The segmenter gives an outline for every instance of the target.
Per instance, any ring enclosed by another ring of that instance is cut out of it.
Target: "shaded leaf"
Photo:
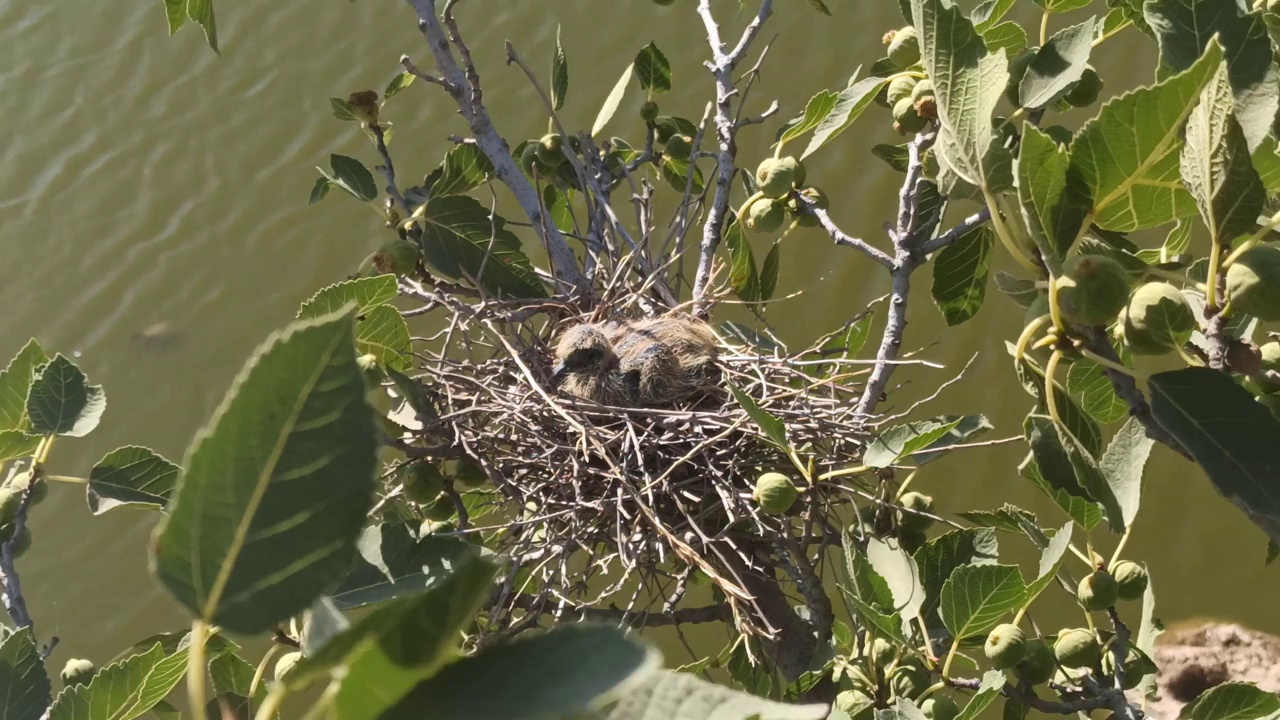
[[[50,361],[43,349],[35,339],[30,339],[10,361],[5,369],[0,372],[0,431],[11,430],[29,430],[31,426],[27,414],[26,403],[30,388],[35,379],[37,369]]]
[[[1103,511],[1098,504],[1084,497],[1052,486],[1043,476],[1039,466],[1034,459],[1034,454],[1029,454],[1019,466],[1019,474],[1032,482],[1044,492],[1076,523],[1088,531],[1097,526],[1103,520]],[[1024,525],[1024,530],[1030,529]],[[1035,531],[1039,533],[1038,526]]]
[[[738,297],[747,302],[753,302],[759,299],[759,280],[753,254],[742,225],[736,216],[728,219],[724,239],[724,243],[730,259],[729,276],[730,288]]]
[[[407,324],[403,316],[391,305],[380,305],[372,309],[359,318],[356,329],[356,348],[361,355],[370,354],[375,356],[379,365],[385,368],[392,368],[403,371],[411,367],[411,338]]]
[[[314,205],[322,201],[328,194],[335,185],[329,178],[323,176],[316,179],[310,192],[309,197],[309,205]]]
[[[355,313],[360,314],[367,313],[377,307],[388,303],[397,297],[396,275],[387,274],[344,281],[327,286],[318,291],[301,305],[297,318],[302,319],[314,318],[338,311],[350,303],[355,305]]]
[[[872,147],[872,154],[883,160],[893,169],[898,172],[905,173],[909,165],[909,151],[905,145],[897,145],[877,144]]]
[[[148,448],[137,446],[125,446],[110,452],[95,464],[90,472],[86,492],[89,509],[96,515],[121,506],[134,505],[158,510],[165,506],[176,482],[181,468]]]
[[[1141,422],[1131,417],[1114,436],[1100,461],[1100,466],[1116,498],[1125,526],[1131,525],[1139,509],[1141,496],[1143,472],[1154,442],[1147,434]]]
[[[786,429],[783,421],[762,407],[751,397],[741,390],[733,383],[726,380],[725,383],[736,401],[753,421],[762,431],[768,439],[785,452],[789,448],[786,437]]]
[[[968,565],[995,564],[998,559],[998,546],[995,531],[989,528],[953,530],[930,540],[914,553],[913,557],[918,569],[925,597],[921,610],[922,616],[929,618],[938,606],[942,587],[957,567]]]
[[[360,161],[349,157],[336,154],[332,154],[330,159],[333,174],[326,176],[336,185],[358,199],[368,202],[378,198],[378,190],[372,174]]]
[[[940,596],[940,613],[946,627],[955,638],[966,638],[985,633],[998,625],[1003,616],[1021,605],[1025,594],[1025,585],[1016,566],[988,564],[963,566],[957,568],[943,585]]]
[[[296,322],[266,341],[244,367],[205,430],[193,441],[165,518],[157,528],[152,541],[152,569],[161,582],[194,616],[234,632],[261,633],[308,606],[319,593],[336,583],[349,567],[373,492],[377,443],[373,412],[365,400],[365,380],[355,358],[353,314],[346,312]]]
[[[147,713],[166,697],[185,676],[188,660],[188,649],[184,647],[168,655],[158,642],[147,651],[112,664],[98,671],[88,684],[65,688],[57,697],[51,709],[49,720],[131,720]]]
[[[433,173],[434,181],[425,184],[428,192],[431,196],[461,195],[483,185],[487,176],[493,173],[492,163],[477,145],[467,143],[456,145],[446,153],[438,169],[440,174]]]
[[[598,136],[605,126],[611,120],[623,98],[627,87],[630,83],[634,68],[634,64],[628,64],[621,76],[610,92],[600,110],[593,124],[591,132],[592,137]]]
[[[1217,490],[1243,511],[1274,540],[1280,540],[1280,456],[1274,451],[1280,444],[1280,421],[1229,376],[1216,370],[1201,367],[1158,373],[1148,379],[1153,416],[1192,456],[1204,470]]]
[[[1068,369],[1066,379],[1067,392],[1078,400],[1081,408],[1099,423],[1109,423],[1114,422],[1128,415],[1128,405],[1116,395],[1113,385],[1099,364],[1085,359],[1075,359]]]
[[[1051,584],[1057,576],[1062,564],[1066,557],[1072,535],[1073,525],[1069,520],[1063,527],[1056,532],[1042,551],[1038,567],[1037,578],[1028,584],[1023,602],[1023,606],[1029,606],[1041,592]]]
[[[341,612],[331,597],[321,594],[303,615],[302,627],[299,639],[300,648],[304,656],[312,657],[332,639],[349,628],[351,623]]]
[[[1179,717],[1188,717],[1192,720],[1255,720],[1272,717],[1280,712],[1280,698],[1274,693],[1265,691],[1253,684],[1241,682],[1227,682],[1211,688],[1198,697],[1190,707],[1184,710]]]
[[[905,643],[902,618],[895,613],[893,596],[887,583],[871,565],[865,554],[857,546],[847,528],[842,534],[846,581],[841,584],[841,588],[861,619],[877,629],[886,637]]]
[[[83,437],[96,428],[106,407],[106,397],[100,385],[90,385],[87,377],[74,363],[59,353],[47,364],[41,368],[31,384],[26,401],[26,410],[29,417],[31,431],[38,434]]]
[[[893,465],[901,458],[923,449],[942,438],[961,421],[957,419],[941,422],[935,420],[911,422],[893,426],[881,432],[868,446],[864,452],[863,464],[875,468],[884,468]]]
[[[721,720],[818,720],[827,717],[827,706],[823,704],[794,705],[775,702],[743,693],[702,679],[690,673],[659,670],[628,692],[603,716],[603,720],[702,720],[706,718]]]
[[[994,427],[984,415],[972,415],[960,416],[948,415],[937,418],[944,423],[956,422],[944,435],[930,443],[922,449],[913,453],[910,459],[917,465],[922,465],[944,455],[949,448],[966,442],[985,433]]]
[[[1066,151],[1049,136],[1030,123],[1025,123],[1015,172],[1018,197],[1022,214],[1033,241],[1045,256],[1056,265],[1067,253],[1079,235],[1090,208],[1089,190],[1080,180],[1078,175],[1069,171],[1070,159]]]
[[[407,526],[399,523],[384,523],[365,528],[357,543],[358,558],[355,566],[332,594],[332,600],[339,609],[347,610],[421,593],[444,581],[457,563],[474,553],[474,546],[456,539],[429,535],[416,539]]]
[[[955,719],[958,720],[974,720],[981,715],[984,710],[1001,695],[1001,691],[1006,682],[1005,673],[995,670],[988,670],[983,676],[978,690]]]
[[[434,269],[452,279],[474,279],[490,292],[516,298],[526,299],[546,297],[546,290],[537,276],[528,258],[521,250],[518,238],[505,227],[507,221],[493,214],[476,199],[468,196],[435,196],[428,200],[425,213],[425,224],[420,241],[424,259]]]
[[[1038,525],[1035,515],[1010,504],[1006,504],[995,510],[978,510],[958,513],[958,515],[971,523],[980,527],[992,528],[1007,532],[1020,533],[1023,526],[1027,523]]]
[[[768,301],[773,298],[780,269],[780,242],[775,241],[762,264],[759,281],[760,285],[760,301]]]
[[[1101,228],[1123,232],[1158,225],[1190,215],[1194,210],[1194,202],[1183,186],[1179,174],[1178,157],[1182,144],[1180,135],[1184,123],[1222,59],[1222,47],[1213,41],[1203,56],[1184,71],[1150,87],[1132,91],[1107,102],[1097,116],[1086,122],[1075,136],[1070,147],[1070,171],[1078,175],[1091,192],[1093,221]]]
[[[654,43],[650,42],[638,52],[633,63],[635,75],[642,89],[656,94],[671,90],[671,72],[670,63]]]
[[[869,77],[850,85],[840,91],[831,110],[818,123],[814,129],[814,134],[804,152],[800,156],[800,160],[808,157],[843,133],[862,113],[872,102],[881,89],[890,81],[886,77]]]
[[[30,627],[9,632],[0,644],[0,686],[4,691],[0,696],[0,716],[8,720],[40,720],[49,706],[52,689],[42,659],[33,639]]]
[[[410,72],[406,71],[397,74],[388,84],[384,90],[383,95],[384,102],[390,99],[412,84],[417,77]]]
[[[1103,450],[1101,430],[1089,415],[1084,412],[1061,385],[1054,383],[1053,390],[1059,417],[1066,431],[1082,444],[1091,456],[1099,457]],[[1045,401],[1045,378],[1042,368],[1029,356],[1024,356],[1023,360],[1016,366],[1020,381],[1037,400],[1037,412],[1042,415],[1047,415],[1047,405]]]
[[[1040,292],[1036,287],[1035,281],[1017,277],[1005,272],[997,270],[993,275],[996,287],[1021,307],[1026,308],[1039,296]]]
[[[186,0],[187,15],[190,19],[198,24],[203,28],[208,44],[215,52],[219,52],[217,31],[214,12],[213,0]]]
[[[17,430],[0,431],[0,462],[30,456],[38,447],[42,439],[42,436]]]
[[[552,62],[550,86],[553,108],[556,112],[562,109],[567,95],[569,84],[569,74],[567,57],[562,44],[561,31],[561,26],[557,23],[556,34],[556,45]]]
[[[1071,85],[1080,80],[1087,66],[1094,34],[1095,20],[1091,18],[1085,22],[1065,28],[1056,33],[1038,50],[1028,66],[1019,86],[1019,99],[1024,107],[1030,109],[1041,108],[1064,94]]]
[[[335,118],[345,122],[353,122],[356,120],[353,106],[348,100],[340,98],[329,98],[331,109]]]
[[[799,119],[784,130],[778,140],[778,144],[784,144],[813,130],[835,109],[840,93],[828,90],[822,90],[813,96],[807,103],[803,114]]]
[[[934,276],[932,290],[933,300],[942,312],[948,326],[961,324],[975,315],[984,301],[989,267],[989,256],[994,240],[993,232],[988,225],[980,225],[967,232],[937,254],[934,265]]]

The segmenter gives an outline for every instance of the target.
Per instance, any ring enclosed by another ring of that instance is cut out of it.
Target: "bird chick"
[[[607,329],[619,357],[621,371],[640,402],[653,405],[668,404],[686,398],[707,385],[713,376],[717,347],[717,338],[706,323],[684,315],[672,315],[666,317],[642,320]]]
[[[593,324],[581,324],[571,328],[562,335],[556,347],[552,378],[559,382],[562,390],[572,395],[607,405],[623,406],[631,404],[633,395],[620,368],[620,359],[603,327]]]

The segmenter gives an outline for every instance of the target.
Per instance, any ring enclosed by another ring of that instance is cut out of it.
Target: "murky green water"
[[[386,84],[403,52],[429,64],[410,11],[402,2],[221,2],[223,56],[214,57],[194,28],[168,40],[161,9],[154,0],[116,0],[110,3],[28,3],[0,0],[0,240],[5,280],[0,286],[0,353],[13,353],[29,335],[53,350],[81,353],[79,362],[107,391],[109,407],[101,428],[86,440],[60,442],[53,453],[53,472],[83,476],[96,458],[121,444],[145,444],[177,460],[252,349],[314,290],[347,274],[385,237],[375,214],[345,196],[306,206],[314,171],[334,151],[373,161],[373,150],[357,130],[330,117],[327,98]],[[460,13],[498,128],[513,139],[540,134],[546,122],[535,94],[517,69],[502,64],[504,38],[540,69],[547,67],[559,18],[571,64],[571,94],[563,118],[585,128],[631,55],[652,38],[673,61],[676,90],[660,99],[664,112],[698,118],[711,91],[702,29],[688,0],[664,10],[646,2],[468,0]],[[79,489],[59,486],[32,515],[36,546],[20,565],[39,633],[63,638],[55,663],[71,653],[103,660],[145,633],[182,626],[182,616],[147,576],[145,547],[155,516],[127,511],[91,518]],[[1211,489],[1199,471],[1157,448],[1131,554],[1150,561],[1160,595],[1161,613],[1168,621],[1200,614],[1233,618],[1276,633],[1280,629],[1274,609],[1280,574],[1262,567],[1265,538]],[[822,20],[800,1],[782,0],[762,39],[773,42],[762,83],[751,93],[756,113],[775,97],[789,117],[818,89],[841,87],[859,64],[874,61],[880,32],[898,23],[894,2],[829,0],[836,17]],[[984,412],[996,423],[996,436],[1017,434],[1029,401],[1016,386],[1003,344],[1013,334],[991,331],[1022,312],[993,289],[978,321],[947,331],[929,302],[927,271],[917,281],[907,345],[939,342],[926,355],[949,365],[948,371],[903,372],[909,384],[891,400],[899,408],[954,374],[977,352],[966,382],[945,391],[933,407],[938,412]],[[887,277],[869,261],[810,232],[788,238],[778,295],[800,294],[769,309],[785,340],[802,343],[850,318],[887,289]],[[807,169],[832,196],[834,217],[849,231],[884,247],[882,223],[892,216],[898,177],[866,152],[874,142],[895,142],[885,111],[876,108]],[[1049,504],[1016,476],[1017,446],[953,456],[928,467],[919,483],[963,509],[1013,502],[1061,522]],[[405,177],[425,175],[463,127],[449,99],[436,89],[414,86],[390,106],[397,166]],[[1134,33],[1101,48],[1100,64],[1130,73],[1130,84],[1149,78],[1150,40]],[[743,132],[739,157],[749,166],[762,156],[777,123]],[[609,128],[612,133],[639,135],[635,92]],[[135,335],[159,321],[177,328],[168,343],[142,343]],[[728,0],[714,3],[732,38],[745,21]]]

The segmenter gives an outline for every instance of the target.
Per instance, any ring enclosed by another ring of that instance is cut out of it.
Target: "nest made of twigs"
[[[416,376],[433,401],[434,417],[424,421],[414,441],[420,447],[441,448],[440,457],[466,458],[482,467],[492,486],[466,495],[459,533],[486,533],[489,547],[509,556],[514,564],[490,610],[489,627],[512,633],[547,614],[572,613],[626,593],[626,613],[673,609],[694,574],[707,577],[724,596],[740,631],[768,636],[775,630],[750,597],[751,576],[773,578],[775,567],[788,567],[787,551],[805,557],[786,524],[798,519],[764,514],[750,497],[758,475],[779,469],[805,485],[788,455],[729,390],[729,385],[784,425],[788,445],[823,461],[819,470],[853,465],[862,454],[863,434],[854,408],[861,391],[854,362],[823,354],[819,344],[794,354],[772,341],[754,345],[721,337],[718,386],[674,408],[619,408],[602,406],[561,393],[551,380],[552,348],[560,332],[577,323],[616,317],[626,309],[598,307],[587,316],[564,312],[558,317],[487,318],[455,304],[449,327],[434,338],[434,350],[420,354]],[[839,536],[834,510],[851,497],[815,486],[805,489],[795,511],[811,536]]]

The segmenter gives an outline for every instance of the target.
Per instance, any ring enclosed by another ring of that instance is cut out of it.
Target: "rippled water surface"
[[[150,0],[85,3],[0,1],[0,260],[5,272],[0,288],[0,353],[12,353],[31,335],[53,350],[79,353],[81,366],[106,389],[109,405],[102,426],[88,439],[62,442],[54,449],[53,472],[83,476],[96,458],[121,444],[145,444],[177,460],[253,348],[316,289],[349,273],[384,238],[376,213],[336,194],[315,208],[306,204],[315,170],[334,151],[373,161],[372,148],[357,130],[330,117],[327,98],[386,84],[404,52],[429,65],[409,7],[399,2],[240,2],[224,0],[218,5],[223,54],[215,57],[193,27],[167,38],[160,3]],[[703,30],[688,0],[662,10],[649,2],[467,0],[459,13],[499,129],[513,139],[539,135],[546,124],[539,100],[517,69],[503,64],[504,38],[544,74],[560,20],[571,65],[571,92],[564,119],[585,128],[632,54],[653,39],[673,62],[676,90],[660,99],[664,112],[698,118],[711,91]],[[32,515],[36,545],[20,566],[39,632],[63,637],[56,663],[68,652],[102,661],[139,636],[182,625],[182,615],[148,578],[145,550],[154,515],[127,510],[92,519],[75,488],[59,486]],[[1168,621],[1195,615],[1225,616],[1277,633],[1277,573],[1261,566],[1266,541],[1188,465],[1157,448],[1131,554],[1149,560],[1160,593],[1161,613]],[[900,22],[892,2],[829,0],[836,17],[821,19],[799,0],[781,0],[762,38],[773,46],[752,100],[758,113],[775,97],[788,117],[817,89],[842,87],[858,66],[875,60],[880,33]],[[947,331],[929,304],[927,272],[918,278],[907,345],[939,341],[926,354],[949,365],[948,372],[906,373],[905,400],[952,376],[977,352],[965,382],[945,391],[934,406],[938,412],[985,412],[1002,436],[1018,433],[1028,399],[1017,389],[1003,344],[1014,336],[992,328],[1022,313],[994,290],[978,321]],[[841,324],[887,290],[887,277],[868,261],[811,233],[789,237],[778,294],[804,292],[769,309],[785,340],[800,343]],[[881,224],[893,214],[898,176],[866,152],[873,143],[894,141],[885,111],[876,108],[807,169],[832,196],[834,217],[850,232],[884,246]],[[1017,446],[947,458],[929,467],[918,482],[950,503],[986,508],[1012,501],[1060,522],[1051,507],[1016,475]],[[397,164],[404,177],[430,171],[462,126],[449,99],[436,88],[413,86],[389,106]],[[1100,47],[1098,65],[1119,70],[1115,85],[1140,83],[1150,77],[1151,40],[1131,32],[1127,40]],[[777,121],[742,133],[740,155],[749,166],[763,156]],[[640,133],[634,90],[609,131],[634,137]],[[718,1],[729,38],[743,25],[736,2]]]

